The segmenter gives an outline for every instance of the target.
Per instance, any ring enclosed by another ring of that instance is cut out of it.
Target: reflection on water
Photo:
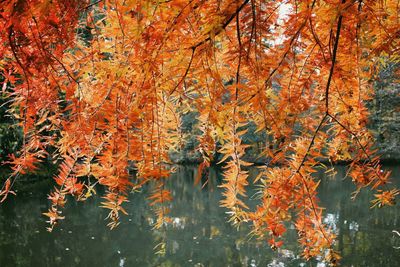
[[[248,229],[236,230],[227,223],[223,208],[219,208],[220,192],[216,186],[220,178],[215,170],[210,170],[211,182],[202,190],[193,184],[194,167],[181,167],[177,173],[171,178],[169,186],[173,193],[174,201],[170,204],[171,208],[172,223],[166,229],[165,236],[167,244],[165,256],[155,255],[153,248],[163,239],[163,232],[151,230],[151,224],[154,216],[146,203],[145,194],[133,194],[127,206],[130,215],[122,218],[121,226],[111,232],[105,225],[106,211],[98,208],[101,199],[97,198],[81,203],[70,201],[65,210],[66,219],[51,234],[45,231],[46,223],[41,213],[47,210],[46,194],[51,186],[47,184],[37,185],[0,206],[0,266],[136,266],[272,266],[326,266],[321,262],[305,262],[298,256],[299,251],[293,226],[287,233],[285,246],[273,253],[266,243],[250,239],[247,235]],[[336,178],[327,177],[321,172],[320,197],[322,204],[326,209],[324,221],[337,233],[337,248],[343,257],[342,266],[400,266],[400,251],[393,248],[400,245],[400,237],[393,234],[391,230],[400,230],[400,209],[396,207],[370,210],[369,206],[372,194],[366,191],[361,193],[355,201],[350,201],[350,196],[355,187],[348,181],[342,181],[346,168],[338,166]],[[393,178],[399,186],[400,167],[393,167]]]

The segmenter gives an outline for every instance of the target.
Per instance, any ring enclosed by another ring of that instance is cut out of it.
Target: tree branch
[[[229,16],[227,20],[223,23],[221,28],[219,28],[219,30],[214,33],[215,36],[222,32],[230,23],[239,13],[243,8],[250,0],[245,0],[236,10],[234,13]],[[189,48],[194,49],[195,49],[200,46],[211,40],[211,38],[209,35],[208,37],[194,45]]]
[[[329,111],[329,90],[333,74],[336,61],[337,52],[338,48],[340,34],[342,22],[342,19],[343,17],[341,13],[339,16],[336,32],[336,36],[333,51],[332,58],[332,62],[326,87],[325,92],[325,107],[327,114]],[[342,0],[342,4],[344,4],[346,0]]]

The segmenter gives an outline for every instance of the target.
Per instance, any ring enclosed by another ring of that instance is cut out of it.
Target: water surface
[[[249,239],[247,229],[235,229],[226,222],[225,210],[219,207],[220,191],[217,185],[221,174],[215,170],[210,171],[210,182],[203,190],[198,186],[193,186],[193,176],[196,170],[192,167],[180,167],[177,173],[172,176],[168,185],[173,194],[174,198],[170,205],[173,222],[165,231],[154,231],[151,226],[154,216],[145,199],[145,194],[133,194],[126,206],[129,216],[124,216],[119,227],[111,232],[106,226],[106,211],[98,207],[101,201],[99,197],[83,202],[69,201],[64,211],[66,219],[56,227],[52,234],[45,231],[45,219],[41,214],[49,208],[46,196],[53,184],[47,182],[37,183],[30,188],[26,188],[15,198],[11,198],[0,206],[0,267],[29,266],[50,266],[54,267],[85,266],[243,266],[319,266],[327,266],[322,262],[306,262],[299,257],[300,250],[297,245],[297,235],[293,229],[287,232],[284,246],[274,253],[265,242]],[[319,188],[321,204],[326,207],[325,220],[337,233],[337,248],[342,255],[341,266],[400,266],[400,248],[400,238],[393,235],[392,230],[400,230],[400,210],[398,206],[379,209],[369,209],[372,193],[364,190],[354,202],[350,200],[351,193],[355,188],[347,179],[343,181],[346,168],[339,166],[335,177],[329,177],[322,173],[318,174],[322,180]],[[164,256],[155,254],[154,247],[162,241],[166,240],[166,252]],[[400,166],[392,166],[394,182],[399,186]]]

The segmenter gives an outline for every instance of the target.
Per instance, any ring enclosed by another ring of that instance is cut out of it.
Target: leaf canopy
[[[166,202],[173,198],[164,185],[171,171],[169,152],[180,149],[185,141],[182,134],[182,115],[190,111],[198,111],[199,144],[197,148],[202,157],[201,172],[215,159],[216,150],[223,155],[224,173],[222,206],[229,209],[230,221],[236,225],[246,221],[252,225],[254,234],[268,241],[272,248],[280,247],[286,221],[293,221],[299,234],[299,242],[304,248],[304,257],[308,258],[323,254],[329,262],[336,263],[339,257],[332,249],[335,235],[323,225],[321,208],[316,197],[319,180],[312,175],[324,160],[329,162],[350,161],[348,174],[359,189],[368,186],[377,191],[373,206],[392,205],[399,190],[387,188],[389,173],[383,171],[373,146],[373,136],[366,128],[369,113],[366,104],[373,96],[372,82],[379,71],[381,57],[395,62],[399,60],[399,1],[351,0],[307,0],[303,1],[241,0],[172,0],[168,1],[106,0],[94,2],[73,0],[4,0],[0,6],[0,71],[5,80],[2,87],[12,101],[11,112],[19,122],[24,136],[22,150],[7,161],[13,172],[6,180],[0,194],[5,200],[18,176],[36,169],[41,161],[49,157],[59,164],[59,173],[54,178],[58,186],[49,197],[52,204],[47,216],[52,227],[62,218],[61,209],[69,193],[81,200],[91,197],[95,184],[102,184],[107,190],[102,205],[109,210],[110,228],[117,226],[120,212],[127,213],[121,206],[127,199],[127,194],[151,182],[154,190],[149,199],[158,216],[156,227],[162,227],[168,220]],[[242,141],[250,123],[267,136],[259,155],[268,158],[269,164],[261,167],[256,182],[260,184],[260,201],[254,210],[247,205],[246,186],[251,182],[246,168],[252,164],[244,159],[249,145]]]

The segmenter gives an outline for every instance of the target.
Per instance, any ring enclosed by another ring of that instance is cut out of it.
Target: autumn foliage
[[[18,176],[37,170],[41,161],[51,158],[59,167],[55,179],[56,187],[49,197],[51,204],[48,214],[51,229],[63,216],[61,210],[70,194],[83,201],[93,194],[95,185],[100,184],[106,188],[103,207],[109,210],[110,228],[117,226],[129,192],[149,183],[154,192],[148,197],[158,216],[156,228],[168,223],[168,203],[173,198],[164,185],[171,172],[169,151],[180,150],[184,141],[181,130],[181,115],[193,110],[199,113],[198,128],[202,131],[197,149],[203,157],[200,173],[215,160],[216,144],[222,144],[218,151],[223,154],[224,177],[222,206],[228,209],[229,219],[233,224],[250,223],[254,235],[269,242],[272,248],[279,247],[288,222],[294,222],[306,259],[322,254],[334,264],[338,258],[332,247],[335,236],[322,222],[323,209],[319,207],[316,195],[319,182],[312,174],[323,166],[320,162],[349,162],[348,174],[359,190],[367,186],[376,191],[374,205],[392,205],[398,192],[388,186],[389,173],[382,170],[373,145],[373,137],[366,127],[369,114],[365,104],[373,97],[372,81],[379,70],[378,59],[399,60],[399,1],[349,0],[260,1],[256,0],[172,0],[168,1],[106,0],[94,2],[73,0],[5,0],[0,3],[0,73],[6,79],[2,88],[12,102],[10,113],[18,120],[24,136],[21,151],[6,160],[13,172],[5,181],[0,196],[5,200]],[[258,132],[267,132],[267,139],[260,155],[269,159],[254,182],[259,185],[259,200],[255,210],[247,206],[246,186],[250,183],[248,169],[252,164],[243,159],[248,146],[241,141],[250,123],[255,124]]]

